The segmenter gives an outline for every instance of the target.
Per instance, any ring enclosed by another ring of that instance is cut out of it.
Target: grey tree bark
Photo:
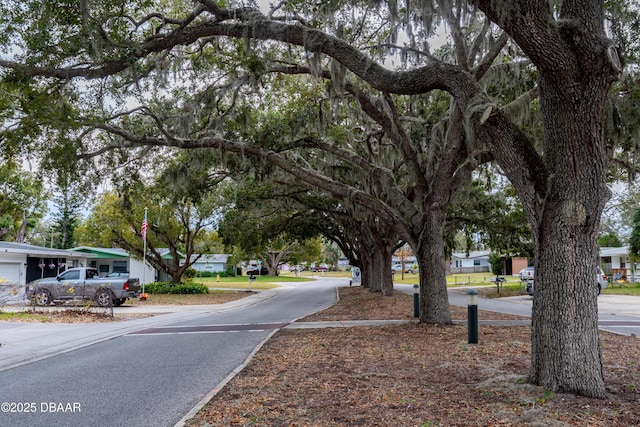
[[[618,77],[620,70],[611,41],[606,38],[603,25],[603,2],[594,0],[562,2],[559,12],[560,19],[555,20],[545,1],[516,1],[521,10],[511,13],[512,3],[483,0],[476,2],[483,11],[510,34],[539,68],[540,102],[544,126],[544,159],[520,144],[521,140],[515,133],[506,138],[491,139],[496,158],[518,190],[534,233],[536,253],[536,294],[534,298],[530,381],[555,391],[567,391],[593,397],[605,397],[605,387],[597,325],[597,289],[594,277],[598,254],[597,233],[603,206],[610,195],[605,182],[606,161],[603,125],[606,96],[612,82]],[[527,164],[526,170],[514,170],[509,158],[522,158]],[[503,124],[498,120],[493,122],[499,130]],[[507,147],[508,140],[516,141],[515,146]]]

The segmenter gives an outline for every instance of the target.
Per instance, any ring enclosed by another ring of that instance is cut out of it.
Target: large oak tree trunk
[[[532,358],[530,380],[551,390],[573,392],[592,397],[605,397],[605,391],[598,328],[596,268],[598,264],[598,229],[602,210],[610,194],[605,184],[606,160],[603,133],[603,107],[608,86],[607,82],[594,80],[574,87],[558,87],[541,78],[541,107],[545,123],[545,164],[552,175],[548,177],[546,199],[539,202],[537,220],[534,228],[536,249],[536,279],[532,323]]]
[[[282,257],[281,256],[282,252],[278,252],[277,254],[273,252],[269,252],[266,257],[260,256],[262,261],[262,266],[266,268],[268,276],[278,276],[278,266]]]
[[[393,283],[391,273],[392,251],[389,245],[386,245],[382,239],[375,239],[372,261],[369,270],[371,273],[370,290],[374,292],[381,292],[383,296],[390,296],[393,292]]]
[[[451,317],[448,300],[445,267],[444,237],[445,216],[443,212],[435,211],[430,215],[425,217],[425,230],[423,234],[424,238],[419,241],[415,252],[419,268],[420,284],[420,322],[432,324],[451,324]]]
[[[393,277],[391,271],[393,252],[392,246],[384,237],[376,237],[376,262],[375,266],[379,283],[379,291],[381,291],[383,296],[391,296],[393,293]]]
[[[606,97],[611,84],[618,78],[621,68],[613,43],[607,39],[604,29],[604,9],[602,0],[571,0],[561,2],[559,8],[544,8],[535,2],[525,1],[512,2],[489,0],[474,0],[481,10],[508,32],[537,67],[539,79],[539,95],[544,133],[542,157],[525,138],[497,113],[494,117],[488,117],[491,137],[487,139],[498,162],[518,191],[533,231],[536,254],[536,277],[532,324],[532,354],[529,380],[553,391],[566,391],[592,397],[606,397],[597,324],[597,289],[595,276],[598,256],[597,233],[602,210],[609,195],[606,185],[606,158],[603,128]]]
[[[362,263],[363,267],[361,268],[362,282],[362,286],[370,290],[372,290],[375,274],[373,270],[374,260],[374,253],[371,248],[367,248],[362,251]]]
[[[380,264],[382,260],[380,252],[374,247],[372,258],[372,263],[369,269],[371,273],[371,278],[369,290],[373,292],[381,292],[382,288],[382,273],[380,268]]]

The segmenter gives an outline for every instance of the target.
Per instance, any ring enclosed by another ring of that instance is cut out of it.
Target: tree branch
[[[472,3],[485,13],[490,19],[506,31],[540,70],[544,72],[565,73],[573,74],[578,68],[575,54],[562,37],[559,31],[551,9],[551,3],[545,0],[472,0]]]
[[[500,36],[490,52],[487,53],[480,63],[472,70],[472,74],[473,74],[476,80],[480,80],[490,68],[495,60],[506,44],[509,38],[507,33],[503,32]]]

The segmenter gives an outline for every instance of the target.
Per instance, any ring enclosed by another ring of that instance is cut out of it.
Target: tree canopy
[[[618,152],[604,137],[610,88],[623,72],[616,46],[605,29],[605,3],[597,0],[568,0],[558,3],[530,0],[490,0],[419,2],[282,2],[266,13],[238,2],[128,1],[70,3],[9,0],[0,5],[0,41],[12,58],[0,60],[3,90],[15,96],[3,96],[5,153],[44,147],[48,159],[83,158],[87,174],[102,170],[91,165],[118,166],[123,179],[153,154],[166,161],[175,152],[168,147],[197,150],[227,164],[243,165],[247,157],[279,168],[349,204],[351,211],[366,218],[371,246],[379,249],[368,261],[387,260],[389,246],[400,237],[411,244],[421,265],[421,321],[450,323],[444,268],[444,230],[448,205],[479,164],[494,160],[513,184],[532,232],[536,271],[530,380],[547,388],[603,397],[605,392],[597,329],[597,296],[591,284],[601,213],[610,193],[606,185],[608,152]],[[452,42],[432,51],[432,35],[445,26]],[[281,115],[280,104],[307,106],[296,115]],[[629,10],[614,1],[612,9],[616,18]],[[582,312],[580,322],[566,319],[566,312]],[[299,77],[295,85],[284,86],[285,76]],[[255,109],[270,110],[272,123]]]
[[[152,266],[170,276],[173,282],[180,282],[183,274],[203,253],[223,253],[222,241],[211,227],[217,222],[216,214],[220,208],[219,201],[212,197],[202,198],[196,202],[184,197],[171,198],[159,183],[155,186],[138,183],[137,187],[121,189],[120,193],[104,193],[93,207],[90,215],[76,229],[76,237],[79,244],[103,247],[119,247],[127,250],[133,256],[141,260],[145,256],[144,247],[146,243],[148,253],[146,259]],[[148,225],[145,244],[141,234],[141,226],[146,211],[148,211]]]
[[[27,240],[28,231],[34,228],[38,219],[44,215],[46,208],[46,198],[40,177],[20,170],[19,164],[10,160],[0,164],[0,240],[8,240],[23,243]]]
[[[640,210],[639,208],[634,216],[634,225],[631,233],[630,242],[630,252],[636,260],[640,258]]]
[[[224,218],[220,226],[220,232],[226,244],[237,245],[254,259],[259,259],[270,275],[278,274],[279,266],[284,263],[297,264],[306,259],[307,240],[316,238],[319,230],[311,224],[313,217],[306,212],[294,209],[289,198],[295,190],[288,190],[279,186],[253,182],[248,184],[250,188],[234,187],[234,193],[235,203],[222,214]]]

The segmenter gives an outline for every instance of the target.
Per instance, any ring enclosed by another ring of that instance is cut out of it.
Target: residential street
[[[275,330],[296,319],[327,307],[335,301],[335,287],[345,281],[326,279],[265,292],[206,312],[199,311],[162,315],[144,319],[106,324],[56,325],[31,324],[9,325],[5,322],[0,325],[0,402],[2,406],[0,425],[13,426],[172,426],[245,361],[252,352]],[[11,350],[15,345],[33,353],[23,355],[22,361]],[[98,342],[89,345],[93,333]],[[30,341],[33,350],[27,349]]]
[[[275,331],[300,318],[328,307],[335,301],[335,287],[348,285],[347,279],[321,279],[313,283],[291,284],[219,306],[183,306],[173,313],[168,312],[177,308],[157,307],[151,309],[167,313],[130,321],[90,324],[35,324],[0,322],[0,402],[2,406],[0,425],[15,426],[111,426],[116,425],[139,426],[173,426],[242,367],[249,356]],[[601,295],[599,300],[601,328],[620,333],[640,335],[640,297]],[[532,297],[522,296],[499,299],[480,298],[479,309],[530,316]],[[466,306],[465,290],[449,291],[450,302],[455,305]],[[114,309],[124,313],[143,309],[124,306]],[[397,290],[413,293],[412,286],[396,285]]]

